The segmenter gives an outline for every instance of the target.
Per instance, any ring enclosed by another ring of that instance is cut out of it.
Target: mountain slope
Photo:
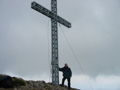
[[[0,90],[67,90],[69,89],[65,86],[66,87],[62,87],[58,85],[52,85],[51,83],[47,83],[44,81],[28,81],[24,80],[21,78],[13,77],[6,75],[0,75]],[[79,89],[72,89],[74,88],[70,89],[71,90],[81,90]]]

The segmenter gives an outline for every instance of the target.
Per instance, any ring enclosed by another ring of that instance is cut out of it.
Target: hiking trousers
[[[67,78],[68,84],[68,88],[72,87],[71,86],[71,78],[69,78],[63,77],[62,82],[62,86],[64,86],[64,83]]]

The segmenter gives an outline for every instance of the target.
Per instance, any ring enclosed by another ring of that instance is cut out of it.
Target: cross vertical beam
[[[52,43],[51,41],[52,46],[51,44],[52,48],[52,62],[51,60],[52,68],[52,83],[58,85],[59,85],[59,70],[58,69],[59,65],[59,61],[58,58],[59,60],[58,55],[58,32],[57,21],[56,20],[51,18],[51,27],[52,31],[51,32],[52,36],[51,34]],[[55,14],[57,15],[57,0],[51,0],[51,11]]]

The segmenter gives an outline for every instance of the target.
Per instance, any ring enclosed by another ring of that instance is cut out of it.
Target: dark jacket
[[[58,68],[60,69],[58,70],[63,72],[63,77],[68,78],[70,78],[72,76],[72,72],[70,68],[68,67],[64,67],[62,68]]]

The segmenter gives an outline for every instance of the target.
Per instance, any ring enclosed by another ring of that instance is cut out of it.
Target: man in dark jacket
[[[59,68],[59,71],[62,71],[63,73],[62,86],[64,86],[64,83],[67,78],[68,84],[68,88],[72,87],[71,86],[71,80],[72,72],[70,68],[69,68],[67,64],[64,64],[66,65],[62,68]]]

